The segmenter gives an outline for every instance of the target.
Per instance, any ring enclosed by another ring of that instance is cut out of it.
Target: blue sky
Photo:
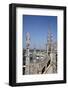
[[[26,38],[26,33],[29,32],[30,33],[30,37],[31,43],[30,48],[35,48],[33,47],[38,48],[43,48],[44,47],[44,43],[45,45],[47,41],[48,30],[50,25],[50,30],[52,34],[54,41],[57,40],[57,16],[39,16],[29,15],[25,15],[21,18],[23,18],[23,26],[24,24],[23,29],[23,39],[24,37],[23,42],[23,47],[26,48],[26,40],[25,42]]]

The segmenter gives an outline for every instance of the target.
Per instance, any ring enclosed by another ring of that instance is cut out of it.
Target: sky
[[[55,41],[57,40],[57,16],[43,16],[29,15],[24,15],[22,16],[23,20],[22,18],[23,22],[23,29],[22,27],[23,31],[22,29],[23,33],[23,48],[26,48],[26,33],[29,32],[30,34],[30,41],[31,43],[30,48],[35,48],[40,49],[41,48],[45,48],[45,43],[46,45],[47,41],[48,30],[50,26],[50,30],[52,34],[54,42]]]

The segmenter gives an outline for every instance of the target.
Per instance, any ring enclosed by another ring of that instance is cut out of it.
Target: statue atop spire
[[[26,34],[26,48],[29,48],[30,46],[30,35],[28,31]]]
[[[52,49],[52,38],[51,33],[50,24],[48,27],[48,31],[47,44],[47,54],[50,54]]]

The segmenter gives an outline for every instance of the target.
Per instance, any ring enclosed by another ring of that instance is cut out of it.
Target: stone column
[[[29,50],[30,46],[30,35],[28,31],[26,34],[26,65],[25,74],[29,74],[29,70],[30,58],[30,54]]]

